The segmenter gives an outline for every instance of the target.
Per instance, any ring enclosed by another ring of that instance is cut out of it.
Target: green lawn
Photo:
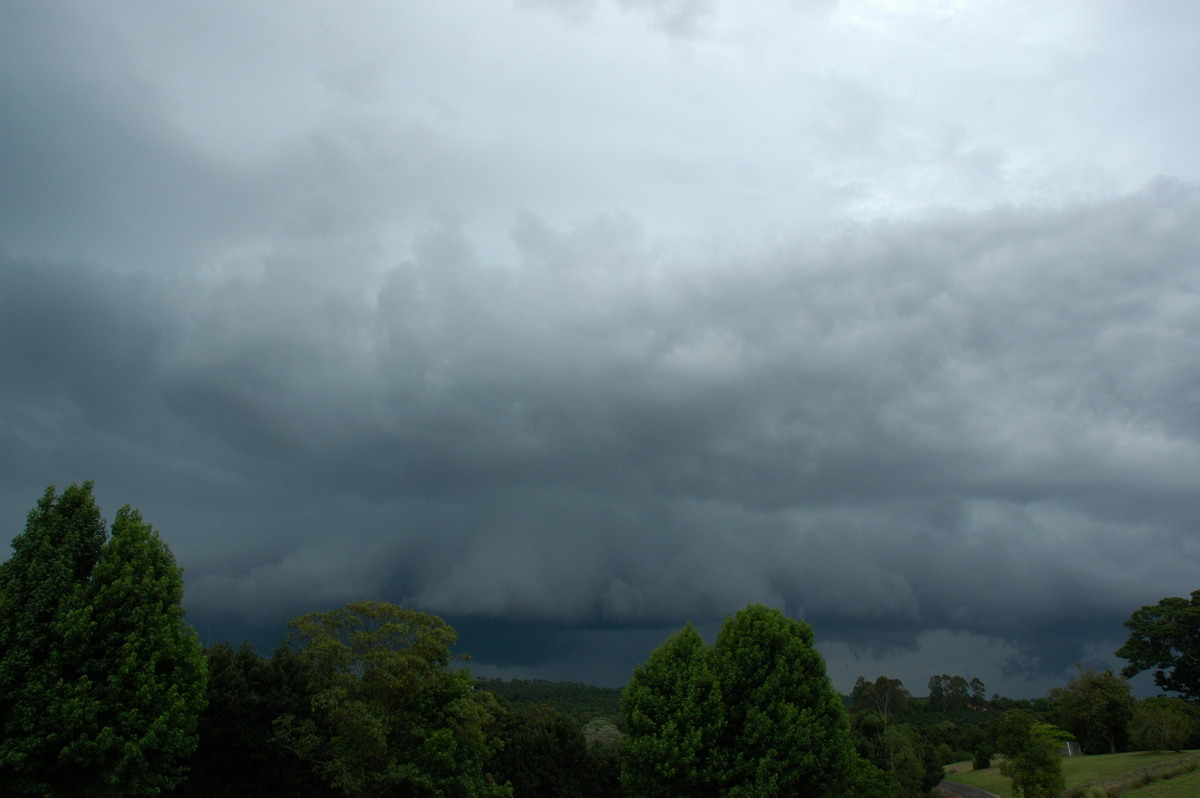
[[[1200,762],[1200,752],[1188,751],[1183,753],[1137,752],[1098,756],[1079,756],[1063,759],[1063,771],[1067,788],[1100,782],[1114,782],[1130,780],[1156,768],[1168,768],[1181,761]],[[1013,794],[1007,778],[1001,776],[997,767],[979,771],[963,770],[948,776],[952,780],[973,785],[1007,798],[1012,798]],[[1134,792],[1139,798],[1166,796],[1194,796],[1198,794],[1195,787],[1200,781],[1191,781],[1200,771],[1187,775],[1186,780],[1179,782],[1193,785],[1191,790],[1177,792],[1149,793],[1143,788]],[[1164,788],[1170,788],[1172,781],[1161,782]]]

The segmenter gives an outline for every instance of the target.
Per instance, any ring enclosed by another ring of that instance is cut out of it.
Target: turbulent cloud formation
[[[1167,102],[1178,59],[1198,60],[1168,22],[1127,19],[1128,7],[1089,3],[1045,9],[846,1],[743,9],[737,4],[598,2],[477,4],[474,15],[362,3],[353,13],[311,2],[278,19],[269,10],[214,3],[198,11],[134,2],[103,13],[88,4],[5,5],[0,87],[14,111],[0,120],[0,504],[12,535],[44,486],[92,478],[108,513],[130,501],[163,531],[186,570],[189,613],[206,639],[279,640],[287,617],[365,597],[397,601],[450,618],[483,673],[622,683],[635,662],[688,618],[710,632],[725,614],[760,600],[812,621],[839,686],[887,672],[919,692],[930,673],[978,674],[996,691],[1023,696],[1061,682],[1074,661],[1111,665],[1124,618],[1140,605],[1196,588],[1200,412],[1200,209],[1193,111]],[[1131,75],[1107,60],[1153,54]]]

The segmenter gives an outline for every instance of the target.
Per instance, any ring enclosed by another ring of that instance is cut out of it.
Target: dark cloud
[[[220,2],[185,10],[148,2],[99,11],[81,3],[5,4],[0,46],[0,502],[12,534],[45,486],[92,478],[108,513],[130,501],[164,532],[186,569],[188,608],[205,638],[276,642],[289,616],[365,597],[397,601],[452,618],[481,672],[619,683],[659,640],[690,618],[710,635],[726,612],[762,600],[811,619],[842,688],[856,676],[979,673],[999,692],[1028,693],[1063,680],[1073,661],[1112,665],[1124,618],[1140,605],[1194,589],[1200,437],[1200,212],[1191,107],[1161,102],[1195,53],[1154,23],[1073,8],[1030,19],[1015,11],[899,8],[862,3],[747,6],[693,1],[477,3],[469,12],[383,4],[372,14],[345,14],[313,0],[284,17]]]
[[[41,482],[93,477],[119,488],[163,528],[188,568],[189,606],[199,619],[238,618],[257,625],[370,594],[462,619],[467,630],[512,623],[540,638],[591,639],[570,629],[648,624],[657,631],[690,618],[710,622],[749,601],[769,601],[813,620],[825,641],[844,641],[876,656],[914,647],[927,630],[956,630],[1010,642],[1017,667],[1054,672],[1078,658],[1091,638],[1119,636],[1119,622],[1141,603],[1190,588],[1195,565],[1196,369],[1200,196],[1192,187],[1162,182],[1120,199],[1058,210],[1006,209],[908,224],[862,225],[740,256],[675,263],[654,252],[631,217],[602,217],[563,231],[527,214],[513,227],[520,262],[485,263],[460,230],[435,232],[370,293],[315,287],[283,268],[228,282],[112,271],[90,264],[4,259],[0,276],[0,357],[6,472],[16,473],[22,453],[42,452]],[[4,496],[11,520],[37,495],[28,475]]]

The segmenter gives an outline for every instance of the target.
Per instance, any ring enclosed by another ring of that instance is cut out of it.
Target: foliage
[[[892,679],[881,675],[873,682],[868,682],[861,675],[857,679],[851,694],[851,707],[854,712],[872,711],[880,717],[885,727],[891,722],[901,720],[911,700],[911,695],[899,679]]]
[[[725,708],[721,699],[721,692],[711,668],[710,653],[694,627],[690,623],[652,652],[647,662],[636,669],[623,694],[622,703],[628,733],[622,747],[622,783],[630,794],[636,796],[714,796],[720,793],[709,769],[715,760],[715,748],[725,723]]]
[[[630,794],[637,796],[720,795],[734,798],[785,795],[824,795],[836,792],[851,778],[855,760],[844,706],[825,674],[824,662],[814,647],[811,626],[762,605],[751,605],[725,621],[712,647],[706,647],[690,624],[653,652],[647,663],[636,670],[623,699],[628,729],[624,750],[623,779]]]
[[[568,682],[559,682],[544,680],[532,680],[480,678],[475,681],[478,688],[491,692],[503,698],[514,711],[537,705],[552,707],[584,723],[598,717],[608,718],[618,724],[622,723],[621,698],[621,689]]]
[[[307,761],[335,787],[351,797],[391,794],[442,796],[506,796],[512,791],[496,783],[484,770],[499,744],[494,726],[502,710],[493,694],[475,690],[468,670],[451,668],[451,648],[456,638],[454,630],[439,618],[386,603],[362,601],[332,612],[307,614],[291,621],[292,639],[311,671],[312,719],[286,714],[274,724],[278,739]]]
[[[1013,791],[1024,798],[1054,798],[1066,787],[1062,770],[1060,749],[1070,735],[1054,726],[1037,720],[1033,714],[1022,710],[1013,710],[1003,716],[997,730],[997,746],[1006,757],[1000,767],[1001,774],[1011,779]]]
[[[975,753],[972,760],[972,770],[983,770],[991,767],[991,753],[985,749],[978,749]]]
[[[850,775],[843,788],[843,794],[849,796],[869,796],[873,798],[902,798],[901,786],[892,774],[881,769],[865,759],[858,759],[852,766]]]
[[[1164,691],[1175,692],[1190,700],[1200,701],[1200,590],[1192,591],[1190,600],[1179,597],[1162,598],[1156,605],[1145,606],[1134,612],[1124,625],[1130,632],[1129,639],[1115,654],[1130,663],[1121,671],[1123,676],[1130,678],[1141,672],[1152,669],[1155,684]]]
[[[1152,697],[1139,702],[1134,708],[1128,729],[1131,740],[1136,747],[1143,750],[1180,750],[1194,740],[1200,728],[1200,719],[1194,706],[1183,699],[1163,697]]]
[[[595,742],[590,745],[589,752],[592,762],[592,784],[590,794],[591,798],[623,798],[625,793],[621,784],[621,750],[619,745],[612,745],[601,742]]]
[[[931,676],[928,683],[930,703],[934,711],[951,712],[981,708],[984,704],[985,690],[983,682],[974,677],[969,683],[963,676],[943,674]]]
[[[153,795],[176,786],[185,776],[184,759],[195,749],[197,717],[203,705],[206,679],[205,664],[194,630],[184,622],[182,573],[168,547],[137,511],[127,506],[118,511],[108,538],[89,482],[71,486],[59,497],[51,486],[28,516],[25,531],[13,540],[14,556],[0,568],[0,723],[0,784],[8,793],[114,795]]]
[[[285,795],[297,798],[315,798],[332,794],[304,768],[297,768],[295,756],[275,740],[271,722],[284,713],[303,718],[311,717],[308,666],[298,654],[283,646],[270,658],[262,657],[247,644],[235,650],[225,643],[206,648],[209,676],[206,706],[199,719],[200,744],[188,763],[189,779],[176,794],[190,798],[238,798],[251,795]]]
[[[851,720],[852,732],[855,748],[862,759],[891,776],[896,784],[895,793],[899,796],[925,796],[944,776],[941,759],[933,745],[912,725],[895,723],[885,726],[879,715],[873,711],[855,713]]]
[[[1078,739],[1084,754],[1115,753],[1125,748],[1126,728],[1132,716],[1135,702],[1129,683],[1109,669],[1101,673],[1078,665],[1078,674],[1070,679],[1065,687],[1050,689],[1050,696],[1055,705],[1055,712],[1059,725]]]
[[[491,771],[499,782],[512,784],[514,798],[584,798],[593,794],[590,783],[595,769],[578,723],[571,717],[552,708],[535,706],[506,714],[499,724],[499,732],[503,745],[492,760]]]

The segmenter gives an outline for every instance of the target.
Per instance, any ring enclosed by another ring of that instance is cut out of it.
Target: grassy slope
[[[1194,798],[1200,794],[1200,770],[1164,781],[1155,783],[1129,792],[1124,794],[1140,798]]]
[[[1094,782],[1120,780],[1126,776],[1135,776],[1156,765],[1167,765],[1185,759],[1200,759],[1200,752],[1192,751],[1183,753],[1137,752],[1098,756],[1079,756],[1063,760],[1063,770],[1067,788],[1075,787]],[[980,771],[963,770],[948,777],[952,780],[976,786],[1006,798],[1013,796],[1008,779],[1000,775],[998,768],[994,767]],[[1140,797],[1151,795],[1142,789],[1132,793]],[[1179,795],[1195,796],[1199,793],[1187,790]],[[1167,792],[1160,795],[1173,797],[1177,793]],[[1172,781],[1162,782],[1164,787],[1171,785]],[[1198,774],[1194,773],[1187,776],[1189,780]]]

